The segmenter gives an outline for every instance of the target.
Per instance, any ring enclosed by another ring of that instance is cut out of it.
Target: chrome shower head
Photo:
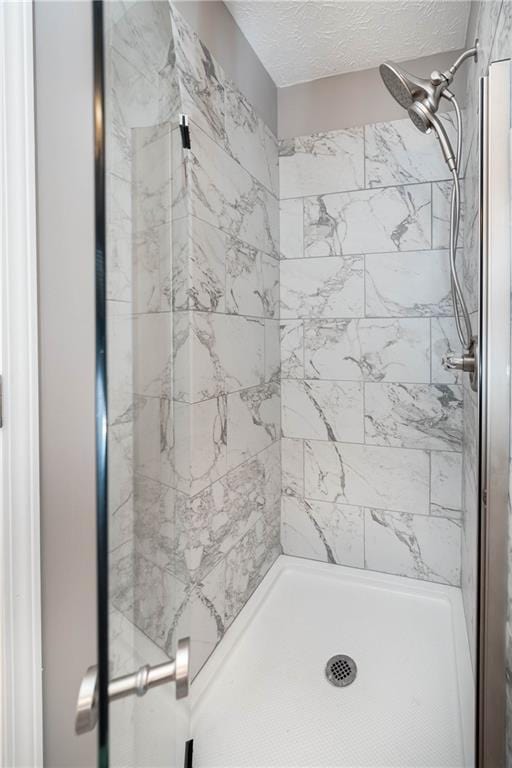
[[[450,100],[455,99],[448,87],[451,83],[456,72],[462,63],[470,57],[477,58],[478,40],[474,48],[469,49],[459,56],[455,63],[445,72],[433,71],[428,80],[411,74],[392,61],[387,61],[380,65],[379,70],[384,84],[395,100],[407,111],[415,127],[424,133],[429,133],[433,128],[439,140],[446,161],[451,170],[455,169],[454,153],[444,127],[436,116],[442,96]]]
[[[385,85],[388,90],[393,97],[403,108],[407,109],[414,101],[419,90],[421,90],[421,84],[392,61],[387,61],[379,66],[380,74]]]

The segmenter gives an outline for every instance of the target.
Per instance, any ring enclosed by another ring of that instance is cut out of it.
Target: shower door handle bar
[[[176,699],[182,699],[188,695],[189,687],[189,656],[190,642],[188,637],[179,641],[176,658],[155,666],[143,665],[135,672],[112,679],[109,683],[108,688],[109,702],[132,695],[143,696],[152,688],[171,682],[176,682]],[[81,684],[78,697],[75,722],[75,730],[78,735],[89,732],[95,728],[98,716],[97,666],[88,667]]]

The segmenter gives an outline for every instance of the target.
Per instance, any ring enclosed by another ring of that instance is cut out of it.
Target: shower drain
[[[335,655],[328,660],[325,670],[326,677],[331,684],[337,687],[344,687],[350,685],[355,679],[357,675],[357,666],[354,660],[350,657],[346,655]]]

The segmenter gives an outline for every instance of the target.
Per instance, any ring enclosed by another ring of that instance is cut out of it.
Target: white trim
[[[42,680],[40,572],[37,300],[35,149],[32,3],[26,2],[0,2],[0,368],[4,382],[4,426],[0,433],[0,500],[1,506],[0,553],[0,764],[11,767],[42,767]]]

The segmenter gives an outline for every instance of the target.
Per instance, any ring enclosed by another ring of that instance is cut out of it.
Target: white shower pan
[[[473,682],[460,589],[283,556],[278,559],[191,686],[195,768],[279,768],[351,766],[450,768],[473,765]],[[348,687],[334,687],[325,677],[325,662],[335,654],[347,654],[355,660],[359,674]]]

